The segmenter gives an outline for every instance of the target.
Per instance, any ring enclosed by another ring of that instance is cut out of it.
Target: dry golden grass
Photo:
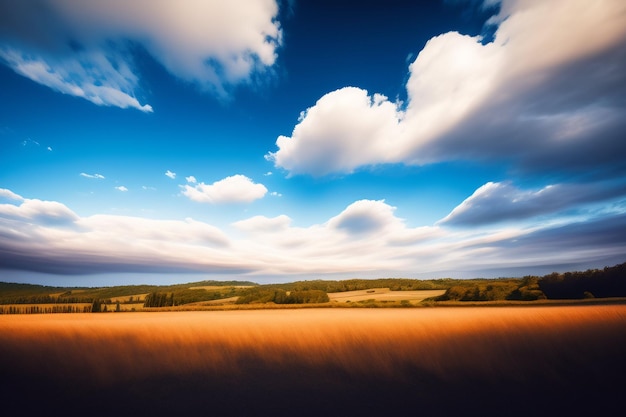
[[[113,411],[112,404],[130,414],[157,415],[188,413],[230,415],[382,415],[419,410],[426,415],[456,415],[469,409],[468,415],[539,415],[558,414],[577,415],[576,410],[606,415],[602,405],[615,405],[621,389],[611,381],[624,376],[626,341],[626,305],[587,305],[579,306],[554,306],[393,309],[319,309],[141,313],[0,316],[0,368],[5,382],[10,380],[8,399],[22,399],[34,388],[37,395],[93,413]],[[576,406],[566,407],[570,395]],[[24,403],[36,411],[36,403]]]

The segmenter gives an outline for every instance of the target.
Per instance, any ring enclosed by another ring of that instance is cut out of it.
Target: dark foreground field
[[[626,368],[626,305],[595,305],[589,306],[429,308],[415,309],[333,309],[311,310],[31,315],[0,316],[0,402],[5,410],[15,410],[14,415],[105,416],[277,416],[439,416],[545,416],[619,415],[623,411]]]

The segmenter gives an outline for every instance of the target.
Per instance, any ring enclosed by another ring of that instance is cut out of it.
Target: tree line
[[[495,280],[481,279],[456,281],[454,285],[450,286],[443,295],[434,300],[439,301],[491,301],[504,300],[531,301],[545,299],[573,299],[619,297],[626,297],[626,262],[615,266],[576,272],[554,273],[542,276],[526,276],[521,279],[505,279]]]
[[[298,304],[321,303],[325,303],[330,301],[328,294],[324,291],[315,289],[286,291],[280,288],[269,288],[255,287],[247,290],[237,299],[236,304],[268,303],[283,304]]]
[[[40,305],[0,305],[0,314],[43,314],[66,313],[88,313],[92,312],[92,304],[76,304]]]

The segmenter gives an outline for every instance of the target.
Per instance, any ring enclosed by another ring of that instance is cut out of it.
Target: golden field
[[[607,413],[620,403],[626,359],[626,305],[591,305],[585,306],[487,307],[399,309],[324,309],[91,314],[19,315],[0,316],[0,368],[3,372],[3,400],[19,401],[27,412],[45,412],[51,401],[69,405],[64,415],[119,413],[149,415],[168,415],[186,413],[225,415],[387,415],[398,413],[429,415],[529,415]]]

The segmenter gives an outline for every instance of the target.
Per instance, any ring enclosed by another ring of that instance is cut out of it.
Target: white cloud
[[[0,57],[16,72],[38,83],[49,87],[61,93],[86,99],[95,104],[125,108],[131,107],[146,112],[152,112],[152,107],[148,105],[142,105],[132,94],[138,83],[137,77],[132,74],[123,60],[112,58],[107,53],[98,51],[89,53],[80,53],[72,57],[60,59],[46,58],[8,47],[0,48]]]
[[[250,82],[251,76],[273,65],[276,59],[276,51],[282,40],[280,25],[276,20],[278,6],[275,0],[234,1],[226,0],[136,0],[131,2],[120,0],[76,2],[72,0],[44,0],[36,5],[27,4],[16,6],[11,0],[1,0],[5,14],[0,20],[5,30],[5,46],[0,45],[0,57],[18,73],[62,93],[84,98],[99,105],[135,108],[145,112],[152,112],[152,106],[142,103],[135,97],[140,83],[133,65],[128,40],[141,46],[172,74],[224,98],[233,85]]]
[[[278,152],[269,154],[266,158],[273,161],[277,167],[286,168],[291,174],[310,173],[316,175],[323,175],[333,172],[350,172],[356,167],[381,158],[386,159],[389,152],[388,140],[399,135],[399,120],[402,116],[395,104],[388,101],[386,97],[377,95],[370,97],[365,90],[352,87],[347,87],[323,96],[315,105],[302,114],[300,123],[295,127],[291,137],[280,136],[276,143],[279,148]]]
[[[104,179],[106,178],[102,175],[97,173],[95,174],[89,174],[82,172],[84,173],[80,173],[80,176],[87,178],[94,179]]]
[[[122,192],[127,192],[128,190],[128,188],[124,186],[117,186],[114,188]]]
[[[274,280],[297,276],[318,277],[323,274],[333,274],[337,277],[424,276],[470,276],[493,267],[496,276],[517,267],[525,274],[529,268],[541,268],[547,273],[566,264],[604,266],[603,261],[622,258],[626,247],[626,211],[624,207],[601,217],[552,224],[539,224],[532,228],[510,226],[491,229],[477,227],[461,230],[438,226],[409,227],[394,214],[395,208],[382,201],[362,200],[354,202],[328,221],[298,228],[286,214],[274,217],[256,216],[231,224],[242,236],[232,237],[213,225],[191,219],[179,220],[163,220],[111,215],[81,217],[60,202],[14,198],[18,195],[3,189],[0,194],[15,199],[15,204],[0,204],[0,264],[3,268],[61,274],[89,274],[109,272],[215,272],[271,276]]]
[[[270,176],[274,174],[270,171],[267,172],[263,175],[266,176]]]
[[[278,232],[282,230],[285,230],[291,225],[292,219],[285,215],[281,215],[273,218],[269,218],[264,216],[255,216],[251,218],[243,220],[233,223],[233,226],[240,230],[250,233],[259,233]]]
[[[172,179],[175,179],[176,177],[176,173],[173,172],[169,170],[167,170],[165,174],[168,177]]]
[[[183,190],[182,193],[190,199],[198,202],[219,203],[248,203],[264,197],[268,190],[263,184],[255,183],[249,178],[243,175],[232,175],[209,185],[202,182],[196,185],[188,185],[181,186]]]
[[[277,192],[273,191],[275,192],[270,192],[270,195],[276,197],[282,197],[282,194],[278,192]]]
[[[551,169],[557,159],[559,168],[576,169],[599,168],[622,163],[616,156],[624,153],[623,141],[616,140],[624,129],[622,98],[626,91],[626,72],[623,65],[626,54],[626,4],[618,0],[610,0],[591,3],[585,0],[523,1],[503,0],[500,14],[492,21],[500,24],[492,43],[482,44],[480,37],[471,37],[452,32],[431,38],[410,66],[407,84],[407,103],[395,103],[382,96],[351,86],[328,93],[303,113],[290,136],[279,136],[276,142],[278,149],[265,157],[292,174],[324,175],[335,172],[348,173],[361,166],[389,163],[421,164],[463,158],[478,159],[507,157],[530,169]]]
[[[394,212],[396,208],[388,205],[382,200],[378,201],[368,200],[360,200],[353,203],[337,216],[332,218],[328,223],[331,228],[345,231],[351,234],[360,235],[364,234],[383,233],[389,229],[396,230],[404,227],[401,219],[395,217]]]
[[[8,199],[15,200],[23,201],[24,199],[23,197],[19,195],[12,192],[11,190],[5,189],[0,188],[0,197]]]
[[[193,184],[197,183],[197,179],[193,176],[187,176],[189,177],[185,177],[185,180],[189,183]]]
[[[3,190],[0,195],[21,202],[19,206],[11,204],[0,204],[0,218],[11,218],[37,222],[43,224],[54,224],[59,225],[72,223],[79,219],[78,215],[62,204],[54,201],[44,201],[37,199],[26,199],[13,193],[9,190]]]

